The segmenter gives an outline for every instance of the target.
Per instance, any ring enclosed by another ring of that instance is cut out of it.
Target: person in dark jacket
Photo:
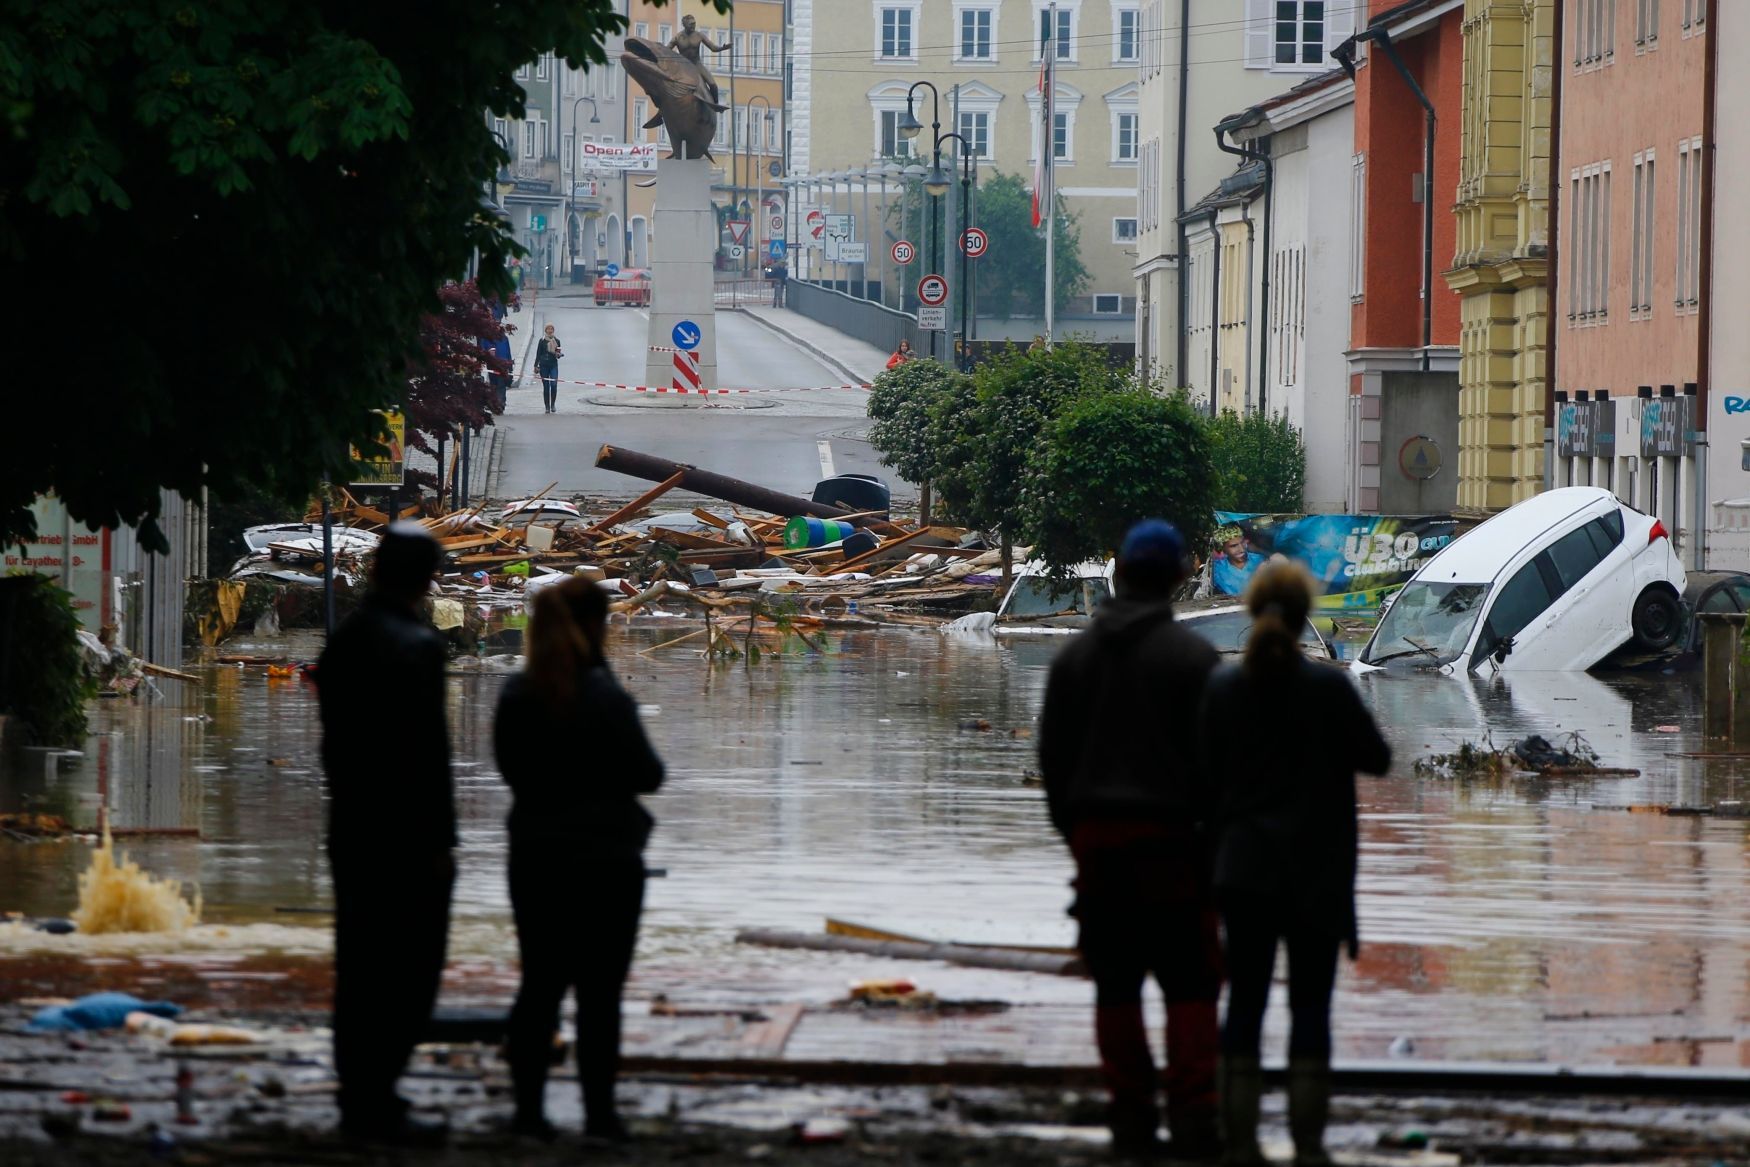
[[[1206,641],[1175,623],[1170,596],[1188,576],[1190,559],[1178,529],[1159,519],[1140,522],[1127,534],[1115,567],[1115,597],[1099,606],[1091,627],[1067,645],[1051,665],[1040,729],[1039,754],[1051,820],[1074,854],[1080,949],[1096,986],[1096,1040],[1111,1098],[1110,1122],[1115,1150],[1124,1155],[1157,1152],[1157,1087],[1165,1085],[1170,1152],[1176,1158],[1207,1159],[1219,1152],[1215,1088],[1218,997],[1221,979],[1217,922],[1211,898],[1209,856],[1202,829],[1206,786],[1193,767],[1194,715],[1218,655]],[[1143,1021],[1142,988],[1152,973],[1167,1002],[1167,1069],[1158,1084]]]
[[[544,407],[546,414],[556,413],[558,363],[563,354],[562,347],[552,324],[547,324],[544,328],[543,335],[536,343],[535,363],[537,372],[542,382]]]
[[[576,1054],[586,1116],[586,1135],[617,1140],[626,1136],[615,1110],[614,1088],[619,1058],[622,991],[632,960],[645,885],[642,851],[654,823],[636,797],[659,789],[664,770],[643,731],[632,698],[616,683],[602,653],[608,602],[598,585],[574,578],[538,592],[529,634],[527,668],[504,684],[493,735],[499,769],[515,795],[508,823],[510,839],[509,885],[521,956],[522,980],[509,1023],[508,1051],[516,1105],[513,1129],[549,1139],[553,1130],[544,1115],[544,1096],[561,1002],[569,989],[576,992]],[[590,743],[587,765],[556,748],[559,735]]]
[[[411,1122],[395,1087],[408,1058],[430,1019],[446,954],[456,828],[444,703],[445,643],[424,616],[423,602],[443,553],[429,531],[415,523],[395,523],[387,530],[376,551],[370,591],[361,607],[340,624],[320,658],[317,673],[329,810],[328,839],[335,907],[334,1052],[343,1132],[359,1137],[401,1140],[437,1133]]]
[[[1330,1094],[1330,1006],[1340,946],[1359,954],[1354,889],[1357,853],[1356,770],[1382,775],[1390,766],[1389,749],[1346,673],[1303,657],[1298,641],[1312,602],[1312,579],[1298,564],[1276,559],[1257,568],[1244,597],[1254,621],[1242,663],[1220,668],[1209,682],[1202,709],[1200,745],[1219,798],[1215,887],[1225,924],[1230,991],[1222,1038],[1222,1108],[1227,1160],[1237,1164],[1262,1164],[1256,1136],[1261,1088],[1260,1039],[1278,946],[1287,945],[1290,982],[1289,1119],[1296,1163],[1306,1167],[1331,1162],[1322,1147]]]

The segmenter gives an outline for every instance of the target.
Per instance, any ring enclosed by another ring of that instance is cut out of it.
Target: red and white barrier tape
[[[558,383],[590,387],[649,393],[691,395],[749,395],[837,390],[869,390],[869,384],[851,384],[828,386],[782,388],[678,388],[674,386],[648,386],[590,381],[559,379]]]

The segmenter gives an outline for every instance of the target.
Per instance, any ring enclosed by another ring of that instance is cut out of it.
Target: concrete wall
[[[1456,373],[1388,372],[1381,374],[1380,461],[1378,513],[1387,514],[1442,513],[1452,510],[1457,499],[1458,381]],[[1443,466],[1434,477],[1424,480],[1410,478],[1398,467],[1399,452],[1404,443],[1418,436],[1432,437],[1442,451]]]

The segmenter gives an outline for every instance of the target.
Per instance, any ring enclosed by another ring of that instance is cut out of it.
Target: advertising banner
[[[1447,515],[1406,516],[1255,514],[1217,511],[1218,529],[1210,555],[1210,589],[1213,594],[1240,595],[1255,568],[1273,555],[1281,554],[1306,566],[1322,591],[1315,604],[1321,611],[1377,609],[1384,597],[1403,585],[1430,557],[1454,539],[1456,521]]]
[[[350,486],[404,486],[405,468],[405,417],[399,410],[372,410],[386,419],[388,458],[365,458],[356,446],[351,447],[351,454],[356,466],[354,478],[349,482]]]
[[[655,171],[661,146],[655,143],[636,143],[616,144],[587,142],[577,144],[577,162],[580,169],[597,168],[618,171]]]

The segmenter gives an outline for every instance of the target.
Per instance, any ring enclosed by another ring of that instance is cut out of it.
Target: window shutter
[[[1246,20],[1244,34],[1244,54],[1246,68],[1268,69],[1273,61],[1272,0],[1246,0]]]
[[[1337,0],[1326,4],[1326,65],[1336,67],[1336,61],[1329,57],[1329,51],[1353,35],[1356,30],[1356,12],[1365,0]]]

